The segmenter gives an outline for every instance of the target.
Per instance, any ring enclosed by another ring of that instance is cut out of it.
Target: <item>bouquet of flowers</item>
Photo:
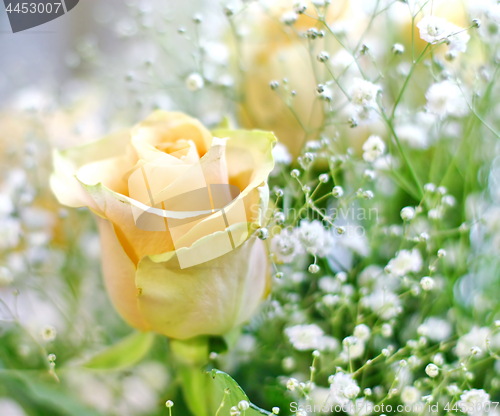
[[[495,0],[310,0],[239,1],[234,3],[190,5],[186,10],[151,0],[128,4],[115,12],[106,4],[93,5],[95,25],[114,43],[112,53],[89,37],[80,39],[72,57],[72,76],[58,98],[46,93],[42,101],[14,94],[1,114],[2,172],[0,202],[2,225],[0,276],[0,415],[111,415],[228,416],[344,414],[354,416],[402,414],[479,416],[500,414],[500,207],[500,116],[498,75],[500,54],[500,4]]]

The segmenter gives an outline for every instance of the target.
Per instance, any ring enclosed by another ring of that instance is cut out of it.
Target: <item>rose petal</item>
[[[136,267],[124,251],[114,232],[112,225],[107,221],[103,219],[98,219],[98,223],[101,242],[102,264],[104,279],[107,291],[114,306],[121,315],[129,324],[138,329],[148,330],[151,328],[143,318],[139,310],[137,299],[138,293],[135,283],[135,279]]]
[[[200,335],[216,335],[225,333],[251,316],[268,290],[269,273],[267,256],[263,241],[253,238],[240,247],[223,256],[209,262],[182,270],[177,266],[175,258],[165,262],[156,263],[149,257],[145,258],[139,263],[136,276],[136,284],[139,289],[139,307],[144,317],[155,331],[174,338],[184,339]],[[207,236],[206,239],[213,241],[214,236]]]

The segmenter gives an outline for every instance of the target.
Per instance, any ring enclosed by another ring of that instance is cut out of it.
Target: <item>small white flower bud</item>
[[[197,73],[192,73],[185,79],[186,87],[191,91],[197,91],[203,88],[204,86],[204,81],[201,75]]]
[[[320,183],[327,183],[329,179],[329,175],[325,173],[318,176],[320,177],[318,179]]]
[[[363,174],[363,176],[365,179],[372,180],[374,179],[376,175],[374,171],[369,169],[366,169]]]
[[[172,408],[174,406],[174,402],[172,400],[168,400],[165,402],[165,406],[168,408]]]
[[[336,231],[338,235],[342,235],[345,234],[346,230],[347,229],[343,226],[338,226],[340,227],[336,227]]]
[[[424,276],[420,281],[420,285],[424,291],[430,291],[435,287],[435,283],[434,279],[428,276]]]
[[[344,195],[344,191],[342,187],[340,186],[334,186],[332,190],[332,195],[336,198],[340,198]]]
[[[307,3],[304,1],[299,1],[301,2],[297,2],[294,6],[294,11],[299,14],[301,14],[305,12],[307,8]]]
[[[481,354],[482,350],[478,346],[474,346],[470,348],[471,355],[477,355]]]
[[[290,378],[287,382],[286,384],[286,388],[291,391],[295,391],[295,390],[299,385],[299,384],[298,380],[294,378]]]
[[[300,171],[297,169],[293,169],[290,173],[291,177],[294,178],[298,178],[300,174]]]
[[[403,45],[399,43],[397,43],[393,45],[391,51],[392,49],[392,53],[396,55],[400,55],[404,53],[405,49]]]
[[[441,366],[444,364],[445,360],[443,354],[439,353],[438,353],[433,356],[432,360],[436,365]]]
[[[317,55],[317,59],[318,61],[323,63],[329,60],[329,56],[328,52],[324,51],[322,51]]]
[[[237,407],[238,407],[239,410],[244,411],[248,409],[249,409],[250,406],[248,401],[244,400],[243,400],[239,402]]]
[[[436,191],[436,186],[432,183],[428,183],[424,185],[424,189],[426,192],[433,193]]]
[[[313,274],[315,274],[319,272],[320,268],[317,264],[312,264],[308,267],[308,271]]]
[[[258,238],[262,240],[266,240],[269,236],[269,232],[267,228],[263,227],[257,230],[257,234]]]
[[[445,195],[448,191],[446,187],[444,186],[440,186],[437,188],[437,192],[442,195]]]
[[[369,190],[365,190],[367,191],[362,192],[361,196],[364,200],[365,199],[369,200],[374,198],[374,194],[373,191]]]
[[[412,207],[407,206],[402,209],[401,208],[400,214],[401,218],[405,221],[411,221],[415,216],[415,209]]]
[[[281,22],[287,25],[292,25],[296,22],[298,18],[298,14],[294,11],[288,11],[281,16]]]
[[[387,338],[391,336],[392,336],[393,332],[392,326],[390,324],[386,323],[384,323],[381,328],[381,333],[383,337]]]
[[[439,369],[435,364],[431,363],[426,366],[425,371],[428,376],[432,378],[435,378],[439,373]]]
[[[273,217],[275,222],[278,224],[282,224],[285,222],[286,218],[284,213],[282,212],[276,212]]]

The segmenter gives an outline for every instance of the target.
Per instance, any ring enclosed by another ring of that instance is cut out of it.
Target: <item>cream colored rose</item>
[[[269,284],[268,260],[263,242],[254,236],[254,231],[264,223],[268,202],[267,178],[274,165],[271,153],[275,139],[273,134],[259,131],[221,130],[211,133],[196,120],[181,113],[157,111],[130,130],[112,135],[92,144],[55,153],[51,187],[61,203],[73,207],[88,206],[97,216],[102,245],[102,260],[106,285],[113,303],[128,323],[141,330],[152,330],[173,338],[184,339],[200,335],[222,334],[248,319],[267,293]]]
[[[331,25],[336,24],[347,28],[358,35],[365,19],[357,10],[355,14],[351,9],[349,0],[332,1],[326,10],[322,7],[317,8],[310,2],[305,2],[307,8],[304,13],[298,14],[294,12],[298,6],[288,0],[278,0],[268,3],[256,2],[249,6],[241,22],[246,27],[241,31],[245,34],[240,41],[240,60],[238,81],[241,94],[239,112],[240,123],[248,128],[258,128],[273,131],[280,142],[284,144],[293,156],[297,157],[306,141],[317,139],[325,121],[324,102],[318,97],[317,87],[331,78],[325,63],[319,62],[316,57],[325,49],[332,57],[342,49],[339,43],[331,39],[318,38],[311,40],[304,36],[308,30],[326,31],[325,25],[318,21],[319,14],[325,14],[325,21]],[[279,87],[274,90],[270,88],[270,81],[279,81]],[[287,25],[287,19],[291,19]]]

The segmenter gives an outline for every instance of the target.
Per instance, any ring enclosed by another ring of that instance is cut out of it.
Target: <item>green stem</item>
[[[194,416],[210,416],[210,404],[211,396],[205,367],[208,362],[209,347],[207,337],[199,337],[187,340],[170,340],[171,351],[177,363],[177,368],[181,383],[183,395],[187,406]]]

